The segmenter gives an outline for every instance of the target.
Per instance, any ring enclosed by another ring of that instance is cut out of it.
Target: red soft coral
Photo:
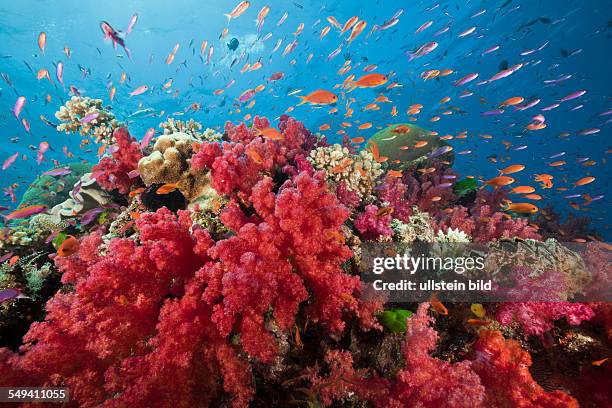
[[[138,162],[142,157],[139,144],[136,139],[132,138],[126,128],[119,128],[114,131],[113,136],[115,143],[112,147],[114,150],[111,157],[103,157],[98,164],[92,168],[93,176],[102,188],[109,191],[117,189],[119,193],[124,194],[128,192],[135,181],[136,177],[131,178],[129,173],[138,168]]]
[[[486,388],[486,400],[487,406],[502,408],[513,408],[517,407],[530,408],[578,408],[578,403],[575,399],[561,391],[545,392],[543,388],[534,381],[529,371],[531,360],[529,353],[523,350],[515,340],[505,340],[500,332],[483,330],[478,341],[475,346],[476,355],[471,367],[477,372]]]
[[[433,319],[427,314],[429,307],[429,303],[422,303],[413,317],[408,319],[406,336],[402,351],[405,361],[405,366],[397,375],[394,382],[385,398],[374,401],[378,407],[421,407],[425,408],[450,407],[467,407],[471,408],[484,406],[484,389],[478,376],[472,369],[470,362],[466,361],[452,364],[428,355],[435,347],[438,336],[437,332],[429,326]]]

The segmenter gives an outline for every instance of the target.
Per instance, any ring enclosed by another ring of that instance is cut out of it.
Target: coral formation
[[[59,111],[55,113],[55,117],[62,122],[57,127],[57,131],[68,133],[78,133],[83,136],[90,137],[97,143],[102,143],[111,144],[114,131],[120,126],[114,115],[102,106],[102,100],[73,95]]]
[[[68,169],[69,173],[64,175],[58,176],[47,175],[43,174],[38,176],[28,187],[21,200],[20,207],[32,205],[46,205],[49,209],[67,199],[71,188],[78,180],[81,176],[91,170],[91,165],[80,162],[70,162],[53,168],[48,171],[63,169]]]
[[[193,200],[201,195],[210,183],[205,171],[195,169],[189,164],[194,151],[194,144],[198,143],[190,134],[177,132],[160,136],[157,140],[151,153],[141,159],[138,164],[139,173],[145,185],[173,183],[189,201]]]

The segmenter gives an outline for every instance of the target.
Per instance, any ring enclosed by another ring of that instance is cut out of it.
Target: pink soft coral
[[[111,148],[114,149],[111,157],[103,157],[98,164],[92,168],[93,176],[102,188],[109,191],[117,189],[119,193],[126,194],[138,177],[130,177],[129,173],[137,169],[138,162],[142,156],[139,145],[136,139],[132,138],[126,128],[119,128],[114,131],[113,136],[115,143]]]
[[[486,388],[486,402],[487,406],[502,408],[522,407],[527,408],[578,408],[578,403],[575,399],[561,391],[545,392],[543,388],[534,381],[529,371],[531,360],[530,355],[520,347],[519,343],[513,340],[505,340],[500,332],[482,330],[478,341],[475,346],[476,350],[476,355],[472,365],[473,369],[477,372]]]
[[[523,267],[516,267],[513,273],[516,283],[514,287],[505,290],[505,297],[516,301],[501,303],[497,309],[496,319],[506,326],[514,321],[518,322],[527,334],[541,335],[553,327],[554,321],[565,317],[570,325],[579,325],[582,321],[591,319],[595,313],[585,304],[560,301],[565,298],[566,285],[562,274],[554,271],[548,271],[537,277],[530,277],[531,272],[529,268]]]
[[[392,216],[390,212],[383,213],[379,213],[379,209],[374,203],[366,206],[364,211],[357,216],[354,222],[355,227],[360,233],[363,238],[367,240],[375,240],[384,237],[389,237],[394,233],[390,226]]]

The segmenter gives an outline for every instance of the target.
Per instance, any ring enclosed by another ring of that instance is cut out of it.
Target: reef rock
[[[82,176],[69,193],[69,198],[52,208],[49,213],[58,220],[76,215],[81,214],[91,209],[105,205],[111,201],[111,196],[99,187],[96,181],[92,176],[92,173],[87,173]]]
[[[39,175],[30,185],[24,194],[19,207],[34,205],[45,205],[50,208],[64,201],[69,198],[70,189],[79,179],[84,174],[91,170],[91,166],[80,162],[74,162],[55,167],[52,170],[59,168],[69,168],[72,173],[61,176]]]

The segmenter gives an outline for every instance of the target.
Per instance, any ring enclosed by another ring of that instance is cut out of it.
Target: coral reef
[[[541,237],[531,220],[502,212],[507,190],[475,190],[472,179],[456,188],[458,176],[451,168],[452,155],[436,135],[410,125],[392,125],[373,139],[380,151],[358,151],[348,144],[328,145],[324,138],[309,132],[302,123],[283,114],[274,129],[266,118],[256,116],[250,125],[226,123],[223,136],[191,120],[162,122],[163,133],[144,157],[139,143],[109,115],[100,123],[82,119],[102,106],[91,99],[75,98],[61,113],[69,119],[64,129],[105,138],[107,155],[73,185],[65,199],[49,211],[12,224],[2,232],[4,253],[0,267],[0,290],[9,290],[0,304],[0,386],[68,386],[73,406],[140,407],[246,406],[455,407],[575,407],[579,402],[603,407],[611,401],[597,382],[609,371],[608,355],[612,321],[609,302],[575,303],[575,299],[592,293],[604,300],[610,280],[609,255],[604,244],[590,243],[582,253]],[[486,243],[499,290],[518,301],[481,304],[431,302],[398,304],[359,277],[362,243],[433,243],[432,254],[442,256],[466,243]],[[549,378],[540,372],[545,357],[566,355],[585,377],[557,369],[554,381],[568,391],[550,390]],[[506,287],[502,276],[515,281]]]
[[[102,143],[111,144],[114,131],[121,125],[115,118],[113,114],[103,107],[101,99],[93,99],[88,97],[84,97],[73,95],[59,111],[55,113],[55,117],[62,122],[57,127],[57,131],[68,133],[78,133],[83,136],[90,137],[97,143]]]

